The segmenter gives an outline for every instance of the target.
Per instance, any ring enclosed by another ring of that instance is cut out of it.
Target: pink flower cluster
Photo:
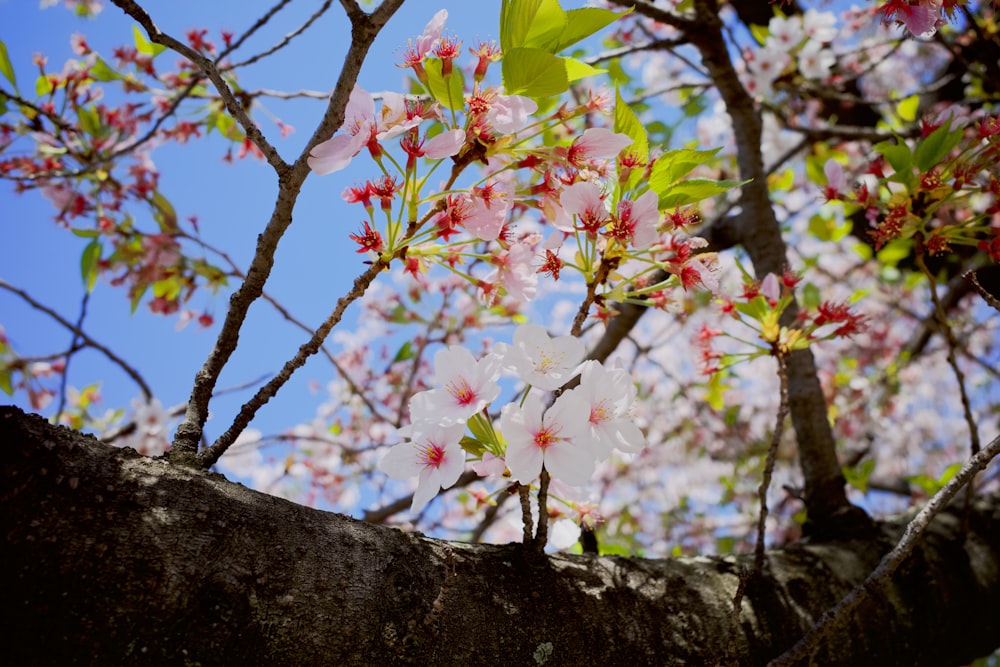
[[[645,447],[645,437],[630,417],[637,390],[623,369],[608,369],[596,360],[583,361],[585,350],[582,341],[571,336],[551,338],[541,326],[527,324],[517,327],[510,345],[502,344],[479,360],[463,347],[451,346],[438,352],[435,358],[435,388],[415,394],[409,402],[411,424],[399,431],[408,440],[393,447],[378,464],[380,469],[394,479],[406,480],[416,476],[418,481],[410,510],[418,513],[440,490],[452,486],[464,471],[467,451],[473,455],[474,469],[483,476],[502,475],[528,486],[541,474],[543,466],[554,478],[574,486],[588,483],[597,465],[615,449],[636,453]],[[498,381],[503,370],[515,376],[527,385],[520,401],[502,406],[497,433],[487,410],[502,392]],[[579,375],[579,386],[560,392],[550,406],[531,394],[532,390],[557,391]],[[464,436],[468,426],[476,437]]]

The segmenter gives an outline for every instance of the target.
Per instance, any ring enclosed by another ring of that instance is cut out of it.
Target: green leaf
[[[501,49],[505,56],[514,49],[524,46],[535,17],[541,7],[543,0],[503,0],[501,7],[500,26],[500,37]]]
[[[207,120],[207,126],[209,133],[214,127],[226,138],[234,142],[241,142],[244,137],[235,120],[227,114],[222,112],[213,112],[208,115]]]
[[[693,178],[681,182],[670,188],[664,193],[660,194],[659,201],[660,210],[672,209],[679,206],[685,206],[723,193],[733,188],[741,186],[750,181],[734,181],[726,180],[720,181],[698,178]]]
[[[104,134],[103,130],[104,128],[100,120],[100,117],[94,105],[87,107],[77,107],[77,112],[79,124],[82,130],[86,133],[94,137],[99,137]]]
[[[475,437],[481,444],[497,442],[497,437],[492,425],[488,420],[474,417],[467,421],[467,425],[469,429]]]
[[[912,178],[912,154],[909,147],[901,139],[898,143],[892,143],[888,141],[879,142],[873,146],[874,150],[881,155],[888,161],[895,171],[903,177],[908,177]]]
[[[14,87],[17,91],[17,86],[15,74],[11,63],[9,59],[8,51],[4,42],[0,39],[0,71],[4,76]]]
[[[632,139],[633,143],[628,147],[628,151],[636,155],[644,162],[648,161],[649,154],[647,134],[645,128],[633,110],[616,89],[616,101],[614,115],[614,132],[624,134]]]
[[[720,371],[713,374],[708,383],[708,393],[706,397],[706,401],[713,410],[720,411],[725,407],[724,396],[725,392],[729,389],[724,380],[724,372]]]
[[[869,480],[875,465],[875,460],[869,459],[853,467],[844,467],[842,471],[847,483],[861,491],[863,493],[867,493]]]
[[[464,105],[464,82],[461,70],[454,66],[451,73],[446,79],[442,73],[443,62],[439,59],[433,58],[425,61],[424,67],[428,77],[428,85],[431,95],[444,107],[450,109],[462,109]]]
[[[565,28],[560,36],[554,52],[558,53],[568,47],[596,33],[632,11],[630,8],[628,12],[620,14],[606,9],[593,7],[586,7],[567,11],[565,15],[567,19]]]
[[[92,290],[96,282],[98,271],[98,267],[102,248],[97,238],[93,238],[84,249],[81,259],[80,265],[83,282],[88,292]]]
[[[607,70],[596,68],[584,62],[574,58],[564,57],[563,60],[566,70],[568,81],[573,81],[603,73]]]
[[[161,230],[165,232],[172,232],[178,230],[177,216],[174,208],[168,199],[167,199],[158,191],[154,191],[151,198],[150,202],[154,208],[153,215]]]
[[[90,76],[95,80],[104,82],[118,80],[125,78],[122,74],[116,71],[102,59],[98,57],[94,63],[88,69]]]
[[[134,42],[137,51],[141,54],[155,57],[167,49],[164,45],[154,44],[149,41],[141,28],[137,25],[133,25]]]
[[[820,155],[814,153],[806,156],[806,174],[809,180],[814,183],[824,185],[828,182],[824,171],[825,163],[829,156],[828,154]]]
[[[851,223],[846,220],[839,225],[834,217],[827,217],[817,214],[810,218],[809,225],[809,232],[818,239],[824,241],[838,241],[845,237],[851,230]]]
[[[398,350],[392,361],[393,364],[401,361],[405,361],[413,358],[414,354],[413,353],[411,341],[406,341]]]
[[[488,449],[483,442],[469,436],[463,436],[459,443],[462,448],[474,456],[481,456]]]
[[[502,77],[507,94],[519,94],[531,97],[545,97],[559,94],[567,90],[569,86],[565,62],[561,59],[541,49],[527,48],[517,48],[505,53],[502,63]]]
[[[876,258],[881,263],[893,267],[901,260],[909,256],[912,250],[912,241],[905,239],[895,239],[882,247],[876,254]]]
[[[524,40],[520,46],[543,49],[551,53],[556,53],[560,35],[564,32],[567,26],[567,18],[566,13],[559,4],[558,0],[542,0],[536,11]]]
[[[709,150],[679,149],[667,152],[656,160],[650,173],[649,185],[652,190],[662,195],[682,178],[699,166],[711,161],[722,147]]]
[[[40,98],[49,94],[54,90],[53,85],[47,75],[42,74],[36,79],[35,88],[36,93]]]
[[[134,314],[145,293],[148,288],[148,284],[141,284],[136,286],[131,298],[130,309],[131,314]]]
[[[818,307],[822,301],[820,291],[818,287],[811,283],[806,283],[803,289],[802,298],[803,307],[808,309]]]
[[[0,390],[1,390],[8,395],[13,395],[13,389],[10,371],[6,365],[0,366]]]
[[[950,131],[951,120],[950,119],[935,130],[918,144],[914,156],[917,168],[924,174],[943,161],[962,139],[962,129]]]
[[[765,43],[770,33],[767,26],[751,25],[750,30],[752,35],[759,45],[763,46]]]
[[[903,121],[912,122],[915,120],[919,104],[920,98],[919,94],[915,94],[906,98],[899,103],[896,108],[896,113]]]
[[[768,181],[769,188],[773,191],[788,191],[793,187],[795,180],[795,171],[790,168],[780,173],[769,174]]]

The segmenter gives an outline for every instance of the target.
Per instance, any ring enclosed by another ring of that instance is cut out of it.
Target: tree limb
[[[901,533],[906,520],[880,524],[881,534],[841,541],[807,542],[766,552],[764,571],[747,586],[739,628],[734,631],[729,618],[739,567],[751,557],[659,559],[560,555],[533,558],[519,545],[471,545],[440,541],[304,507],[233,484],[216,475],[116,449],[12,408],[0,408],[0,529],[6,537],[0,564],[3,616],[9,636],[32,639],[7,643],[9,664],[210,664],[219,662],[251,664],[537,664],[547,657],[547,665],[616,664],[719,665],[731,641],[736,650],[732,664],[760,665],[786,651],[835,603],[865,579]],[[1000,616],[994,612],[1000,584],[1000,495],[977,498],[971,509],[968,534],[961,533],[961,513],[945,510],[924,529],[906,564],[821,640],[813,659],[821,665],[893,664],[962,665],[1000,645]]]

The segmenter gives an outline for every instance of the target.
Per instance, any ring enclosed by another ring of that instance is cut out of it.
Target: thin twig
[[[898,567],[910,554],[935,516],[943,510],[961,488],[970,483],[978,472],[984,469],[1000,452],[1000,437],[997,437],[968,461],[954,478],[934,496],[907,526],[902,537],[894,548],[884,556],[873,572],[833,607],[824,612],[817,622],[802,639],[786,652],[769,663],[769,667],[785,667],[799,663],[813,653],[824,636],[831,631],[836,623],[849,614],[870,595],[878,591],[889,579]]]
[[[40,303],[23,290],[8,283],[0,278],[0,287],[15,294],[37,310],[48,315],[73,334],[85,345],[102,353],[111,361],[122,369],[139,387],[146,401],[150,400],[153,394],[149,387],[138,371],[105,346],[97,342],[82,330],[50,308]]]
[[[340,321],[345,311],[350,304],[362,297],[376,277],[387,267],[387,262],[380,258],[356,279],[351,290],[339,299],[333,311],[315,331],[307,342],[300,347],[296,355],[287,361],[281,370],[248,401],[242,407],[230,427],[209,447],[198,455],[200,466],[207,468],[214,464],[218,459],[232,444],[253,418],[259,408],[266,404],[291,377],[293,373],[305,363],[309,357],[316,353],[330,332]]]
[[[976,291],[983,297],[990,306],[999,311],[1000,311],[1000,301],[980,284],[975,270],[965,273],[963,277],[971,282]]]
[[[230,43],[219,55],[217,60],[220,60],[241,47],[243,43],[264,26],[279,12],[293,0],[279,0],[273,7],[264,14],[249,28],[241,35]],[[225,69],[230,69],[234,66],[230,66]]]
[[[202,71],[213,83],[229,113],[240,125],[249,140],[256,146],[279,175],[283,175],[289,168],[276,149],[265,137],[255,122],[251,119],[243,105],[236,97],[217,66],[212,60],[170,35],[160,31],[147,12],[133,0],[110,0],[117,6],[134,19],[142,26],[151,42],[165,46],[183,56],[199,67]]]
[[[758,492],[760,511],[757,523],[754,562],[752,569],[742,569],[739,574],[739,584],[733,600],[731,641],[735,643],[739,627],[739,621],[745,589],[748,582],[760,574],[763,568],[765,553],[765,534],[766,522],[769,512],[767,501],[767,493],[769,489],[776,461],[777,453],[789,412],[788,380],[784,354],[779,349],[775,353],[780,387],[780,403],[766,457],[764,469]]]
[[[533,535],[534,529],[530,501],[530,487],[519,484],[517,489],[519,497],[522,515],[523,527],[522,542],[525,547],[529,547],[533,542]]]
[[[328,10],[332,3],[332,0],[325,0],[322,6],[297,29],[287,34],[279,43],[268,49],[242,61],[227,66],[223,70],[230,70],[247,66],[256,62],[275,53],[289,44],[292,40],[300,35]]]
[[[538,501],[538,510],[539,516],[537,529],[535,533],[534,544],[537,553],[542,553],[547,542],[548,526],[547,494],[550,481],[550,474],[543,466],[539,478]]]
[[[79,347],[82,342],[78,331],[82,330],[83,325],[86,315],[91,292],[88,288],[84,293],[81,303],[80,310],[70,344],[70,349],[73,350]],[[56,413],[56,420],[63,414],[65,408],[67,397],[67,387],[70,363],[72,355],[68,354],[65,359],[64,365],[60,380],[60,397]]]
[[[947,315],[937,293],[936,280],[925,263],[922,237],[918,235],[915,239],[915,260],[917,265],[928,279],[930,294],[934,309],[934,317],[947,344],[947,354],[946,359],[956,378],[965,420],[970,433],[970,442],[971,452],[973,456],[980,451],[980,440],[978,428],[972,409],[966,386],[965,376],[957,362],[955,351],[959,346],[953,330],[947,321]],[[966,507],[970,506],[974,489],[970,484],[966,498]]]
[[[390,419],[381,413],[366,392],[362,390],[337,360],[331,351],[323,344],[320,351],[346,383],[352,395],[358,396],[374,417],[390,424]],[[246,280],[246,274],[236,263],[229,254],[197,237],[181,232],[180,236],[191,241],[203,249],[213,253],[227,263],[233,275],[242,280]],[[289,312],[280,302],[263,290],[260,297],[268,303],[287,321],[308,334],[313,334],[314,328],[307,325]]]
[[[279,189],[270,219],[258,239],[258,245],[245,279],[230,299],[230,305],[213,350],[196,375],[184,420],[178,426],[171,451],[171,460],[199,465],[204,461],[197,458],[197,450],[202,437],[213,389],[222,371],[238,344],[239,334],[250,307],[260,296],[272,269],[277,245],[292,221],[292,212],[303,184],[310,171],[307,161],[311,150],[319,143],[329,138],[344,121],[348,98],[355,85],[360,69],[377,34],[401,4],[403,0],[384,0],[371,15],[365,14],[353,1],[341,0],[352,23],[352,40],[335,87],[323,116],[294,164],[279,171]],[[123,3],[129,0],[114,0]]]

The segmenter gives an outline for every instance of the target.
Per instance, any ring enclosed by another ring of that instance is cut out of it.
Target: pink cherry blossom
[[[465,455],[459,443],[465,429],[464,423],[447,426],[424,424],[404,428],[399,431],[410,438],[406,441],[392,447],[378,464],[380,470],[395,479],[404,480],[417,476],[418,484],[412,500],[411,512],[418,512],[443,488],[448,488],[456,482],[464,469]]]
[[[435,354],[435,382],[438,388],[420,392],[411,397],[409,404],[411,422],[446,425],[464,424],[466,420],[484,408],[500,394],[500,388],[496,381],[500,374],[501,360],[500,355],[490,354],[477,361],[468,350],[459,346],[449,346]]]
[[[501,429],[507,441],[506,461],[513,480],[528,485],[540,474],[543,464],[552,476],[572,485],[582,485],[589,481],[596,466],[596,459],[587,448],[574,441],[573,436],[579,428],[574,425],[586,420],[586,416],[572,409],[578,404],[570,403],[563,394],[543,415],[543,402],[529,399],[522,407],[512,403],[504,406],[501,413]]]
[[[578,216],[579,227],[593,235],[610,220],[610,213],[605,202],[604,196],[599,185],[590,181],[578,182],[564,188],[560,196],[560,202],[566,213]]]
[[[827,199],[833,199],[840,198],[844,193],[849,191],[847,179],[842,165],[834,159],[830,157],[824,165],[824,172],[827,179],[827,185],[823,192]]]
[[[529,116],[537,110],[537,103],[532,99],[518,95],[499,95],[491,101],[489,110],[486,117],[487,122],[499,133],[509,135],[514,134],[525,128],[529,122]]]
[[[626,371],[619,369],[608,370],[598,361],[588,360],[581,367],[581,381],[578,387],[563,395],[571,405],[571,411],[586,415],[578,424],[578,432],[574,435],[581,445],[589,449],[597,459],[604,460],[615,448],[628,452],[639,452],[646,446],[645,437],[630,417],[630,411],[637,395],[636,390]]]
[[[836,59],[832,51],[826,48],[818,41],[811,40],[797,53],[797,61],[799,70],[803,76],[809,79],[825,80],[829,75]]]
[[[514,373],[527,384],[548,391],[555,390],[563,386],[577,373],[578,367],[585,354],[585,348],[581,339],[571,336],[562,336],[552,339],[543,327],[535,324],[522,324],[514,331],[512,344],[504,349],[503,356],[504,368]]]
[[[503,253],[493,260],[499,264],[498,268],[483,280],[490,282],[498,282],[503,285],[509,295],[518,301],[523,302],[532,300],[536,296],[538,279],[536,269],[533,264],[534,253],[529,245],[522,243],[511,244],[510,250]]]
[[[439,113],[436,105],[417,103],[408,100],[406,96],[395,92],[387,91],[381,93],[382,103],[378,119],[377,138],[381,140],[388,139],[399,135],[410,129],[416,127],[425,120],[439,119]]]
[[[774,16],[769,20],[768,29],[767,47],[788,51],[797,46],[805,35],[801,17],[795,16],[788,17]]]
[[[324,175],[344,169],[363,147],[375,140],[378,129],[373,97],[360,86],[355,86],[351,93],[345,112],[345,121],[336,135],[313,148],[307,161],[311,169],[319,175]]]
[[[654,191],[648,191],[635,200],[623,200],[619,202],[612,223],[609,227],[609,234],[625,241],[630,241],[634,248],[640,250],[647,248],[653,244],[658,238],[657,226],[659,221],[658,196]]]
[[[836,16],[831,12],[821,12],[815,9],[810,8],[804,14],[802,20],[802,24],[805,35],[810,39],[822,43],[828,43],[833,41],[838,32]]]
[[[764,296],[773,306],[777,303],[781,295],[781,289],[778,278],[774,273],[768,273],[760,284],[760,294]]]
[[[442,34],[448,15],[447,10],[443,9],[437,12],[426,25],[424,30],[421,36],[417,37],[415,46],[417,54],[422,58],[433,49]]]
[[[489,452],[484,452],[481,460],[473,463],[472,467],[475,472],[482,477],[502,476],[506,469],[506,463],[504,459]]]
[[[489,182],[485,186],[473,188],[473,195],[470,199],[470,207],[466,218],[463,224],[470,234],[485,241],[497,240],[502,229],[513,201],[513,193],[507,184],[499,182]]]
[[[633,143],[632,139],[624,134],[617,133],[605,128],[590,128],[573,142],[567,153],[567,159],[570,163],[580,166],[591,160],[600,159],[608,159],[616,157],[622,150]]]
[[[772,47],[769,39],[768,46],[755,52],[753,58],[749,61],[748,68],[751,78],[747,85],[750,90],[757,98],[771,95],[773,83],[784,70],[791,60],[788,52],[780,48]]]
[[[465,142],[465,132],[459,129],[445,131],[428,140],[423,148],[423,152],[426,157],[433,159],[440,159],[457,154]]]

